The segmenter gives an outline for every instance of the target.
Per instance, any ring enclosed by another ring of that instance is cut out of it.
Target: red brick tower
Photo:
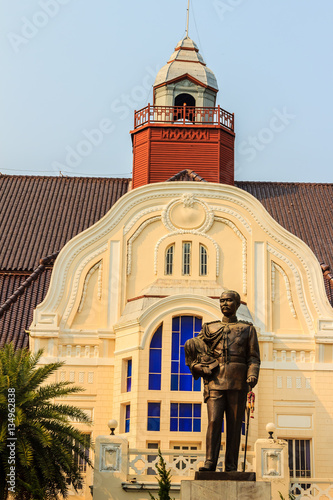
[[[207,181],[230,184],[234,184],[234,116],[216,105],[217,83],[214,73],[207,67],[194,42],[187,36],[178,43],[168,63],[158,72],[154,85],[154,104],[135,112],[134,128],[131,132],[133,147],[133,188],[151,183],[164,181],[184,169],[193,170]]]

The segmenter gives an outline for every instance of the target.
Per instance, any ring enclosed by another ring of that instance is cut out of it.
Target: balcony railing
[[[231,131],[234,131],[234,115],[226,111],[219,106],[217,107],[190,107],[185,104],[182,106],[153,106],[148,103],[148,106],[138,111],[135,111],[134,120],[134,128],[136,129],[147,124],[160,124],[164,123],[176,125],[219,125]]]

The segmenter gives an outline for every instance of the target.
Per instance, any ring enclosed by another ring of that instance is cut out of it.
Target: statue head
[[[221,312],[222,312],[224,316],[229,317],[233,316],[237,313],[236,312],[240,305],[241,301],[240,295],[236,291],[230,290],[225,290],[221,295],[220,300],[220,304]]]

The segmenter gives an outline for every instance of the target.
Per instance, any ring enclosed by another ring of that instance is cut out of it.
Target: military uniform
[[[188,341],[185,346],[186,361],[196,379],[199,375],[192,369],[197,365],[213,367],[211,375],[202,374],[204,381],[204,400],[207,404],[208,414],[208,425],[206,439],[206,460],[215,471],[220,449],[223,415],[226,414],[227,436],[225,462],[225,471],[236,471],[237,467],[242,423],[245,411],[248,388],[247,378],[251,376],[258,378],[260,365],[260,355],[256,331],[253,325],[244,321],[238,321],[237,316],[224,317],[222,321],[215,321],[204,324],[201,331],[197,337]]]

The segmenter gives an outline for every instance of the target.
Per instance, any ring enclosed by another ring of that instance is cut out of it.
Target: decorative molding
[[[215,212],[222,212],[236,218],[244,227],[248,232],[250,234],[252,234],[252,229],[250,223],[239,213],[231,209],[226,207],[214,206],[210,206],[211,210]]]
[[[123,234],[126,235],[132,228],[141,218],[154,212],[162,212],[165,207],[165,205],[159,205],[161,206],[156,206],[143,210],[130,220],[128,224],[124,227]]]
[[[95,271],[99,270],[102,264],[102,259],[95,264],[95,265],[91,267],[86,276],[84,282],[82,294],[79,306],[77,311],[78,313],[82,311],[84,302],[86,297],[88,286],[90,279],[95,272]],[[98,295],[99,301],[101,297],[101,296],[98,290]],[[98,281],[100,280],[100,274],[99,272]],[[100,288],[99,283],[98,284],[98,289]]]
[[[247,241],[243,234],[241,232],[233,222],[228,219],[220,217],[215,215],[215,220],[223,223],[229,226],[241,240],[242,242],[242,263],[243,285],[243,294],[247,295]]]
[[[107,247],[104,244],[103,247],[99,248],[92,254],[90,254],[82,261],[75,274],[71,291],[70,300],[69,298],[68,304],[63,315],[62,321],[63,325],[67,323],[69,316],[72,311],[77,295],[78,291],[80,278],[84,268],[85,268],[88,263],[104,253]],[[58,302],[60,302],[61,293],[59,294]],[[64,282],[63,285],[64,287]]]
[[[134,233],[129,239],[127,243],[127,275],[131,275],[132,259],[132,247],[133,243],[147,226],[161,219],[161,216],[156,216],[151,218],[150,218],[142,223],[137,229]]]
[[[176,198],[169,202],[162,212],[162,222],[167,229],[171,232],[192,231],[197,231],[201,233],[205,233],[211,228],[214,221],[214,213],[205,202],[197,198],[194,194],[190,193],[184,193],[180,198]],[[171,210],[178,204],[182,203],[186,208],[192,208],[195,203],[199,204],[203,209],[206,215],[205,220],[201,225],[201,226],[194,229],[187,229],[176,227],[172,222],[170,215]]]
[[[197,235],[206,238],[212,242],[215,248],[216,252],[216,275],[218,278],[219,274],[220,260],[220,256],[219,247],[216,241],[211,237],[197,230],[187,230],[179,229],[179,230],[165,235],[159,239],[155,246],[154,259],[154,273],[157,274],[158,266],[158,251],[161,244],[165,239],[179,235],[186,235],[184,234]]]
[[[288,265],[293,274],[298,298],[303,315],[308,326],[310,332],[314,333],[313,323],[313,319],[310,315],[305,299],[303,292],[302,282],[298,271],[296,267],[286,256],[282,254],[276,249],[269,244],[268,243],[267,248],[270,253]],[[290,288],[290,282],[289,285]]]
[[[297,314],[294,305],[292,295],[290,282],[288,277],[286,273],[283,268],[273,261],[271,261],[271,278],[272,300],[274,303],[275,299],[275,270],[277,270],[282,276],[284,280],[286,288],[288,302],[292,315],[295,319],[297,318]]]

